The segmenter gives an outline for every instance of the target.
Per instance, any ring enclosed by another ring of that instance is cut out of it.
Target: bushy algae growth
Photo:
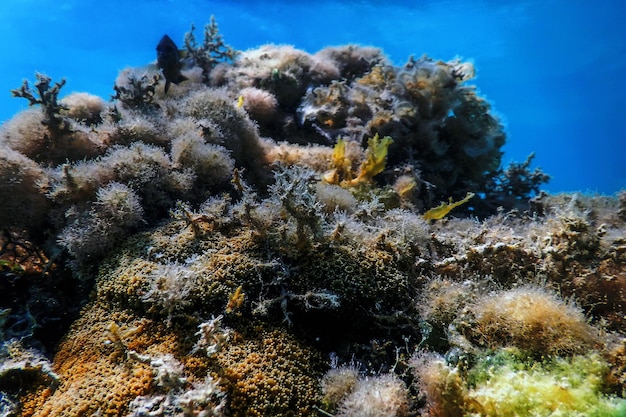
[[[603,392],[603,381],[607,371],[607,364],[597,353],[567,358],[549,358],[542,361],[533,361],[523,357],[517,349],[499,349],[479,357],[463,377],[458,367],[450,366],[443,358],[431,357],[418,357],[414,363],[419,370],[420,387],[432,402],[427,405],[428,414],[433,416],[452,415],[481,417],[534,416],[622,416],[626,410],[626,400],[607,396]]]

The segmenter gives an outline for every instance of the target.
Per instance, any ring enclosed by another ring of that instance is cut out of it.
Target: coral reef
[[[289,46],[266,45],[240,53],[225,44],[213,19],[200,46],[190,31],[179,61],[183,75],[164,92],[165,77],[154,68],[122,70],[115,83],[112,103],[82,92],[59,98],[63,86],[38,73],[35,92],[26,83],[13,93],[33,105],[0,127],[0,292],[12,294],[0,300],[0,413],[9,415],[362,416],[622,415],[626,409],[626,198],[540,192],[547,175],[530,167],[532,159],[501,167],[504,128],[472,84],[473,65],[457,60],[442,62],[423,56],[396,68],[379,49],[352,45],[326,48],[313,55]]]

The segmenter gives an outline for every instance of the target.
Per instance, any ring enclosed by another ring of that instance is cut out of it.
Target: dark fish
[[[159,42],[156,48],[157,52],[157,66],[161,69],[166,80],[164,92],[167,93],[170,83],[178,84],[183,81],[187,80],[187,78],[181,74],[181,69],[182,65],[180,61],[180,56],[179,51],[176,45],[168,35],[164,35]]]

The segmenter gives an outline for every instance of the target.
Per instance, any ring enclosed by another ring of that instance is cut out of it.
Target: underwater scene
[[[626,61],[626,7],[619,1],[357,1],[252,2],[149,0],[131,2],[17,0],[0,3],[0,30],[5,46],[0,79],[0,416],[145,416],[626,417],[626,142],[626,120],[622,115]]]

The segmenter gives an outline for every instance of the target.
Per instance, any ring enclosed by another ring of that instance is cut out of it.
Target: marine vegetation
[[[626,409],[626,196],[550,195],[540,188],[549,177],[528,161],[501,167],[505,131],[497,116],[472,83],[474,65],[457,59],[447,62],[424,56],[397,67],[377,48],[354,45],[329,47],[313,54],[289,46],[265,45],[241,53],[225,45],[213,18],[201,43],[188,33],[182,47],[161,48],[156,65],[121,70],[110,102],[85,92],[63,95],[64,85],[38,73],[34,91],[27,82],[13,93],[32,105],[0,126],[0,293],[11,295],[0,299],[0,414],[28,416],[88,415],[113,416],[622,416]]]

